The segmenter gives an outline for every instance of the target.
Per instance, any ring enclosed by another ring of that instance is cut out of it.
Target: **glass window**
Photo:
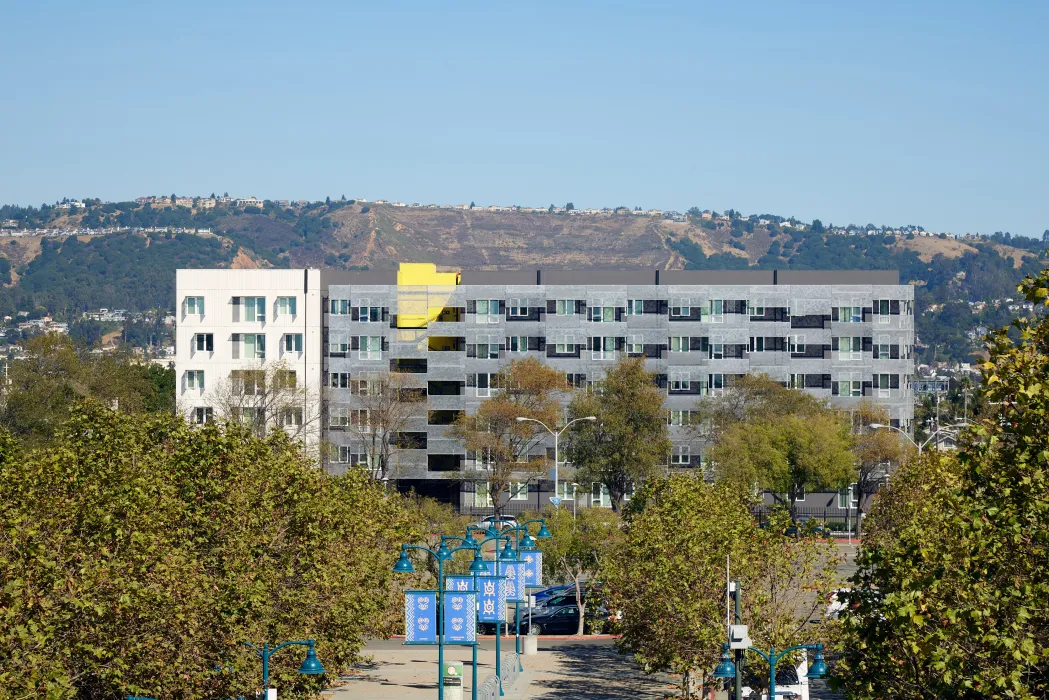
[[[688,317],[691,313],[691,303],[690,299],[685,298],[671,299],[670,312],[670,316],[677,317]]]
[[[747,312],[749,316],[764,316],[765,312],[764,301],[747,301]]]
[[[192,389],[205,389],[204,380],[204,370],[188,370],[186,373],[187,388]]]
[[[197,424],[202,424],[212,422],[213,418],[213,409],[210,407],[197,407],[193,409],[193,422]]]
[[[629,341],[627,347],[628,354],[643,354],[643,347],[642,336],[637,334],[629,335]]]
[[[690,373],[686,370],[670,370],[669,377],[669,387],[670,391],[689,391],[691,382]]]
[[[839,490],[838,495],[838,507],[842,509],[854,508],[858,507],[858,491],[855,487],[855,484],[851,484],[849,487]]]
[[[710,350],[709,359],[724,359],[724,346],[722,342],[712,342],[710,345]]]
[[[557,339],[555,346],[555,352],[558,354],[569,354],[575,352],[575,341],[573,336],[566,335]]]
[[[492,507],[492,502],[489,484],[487,481],[474,481],[474,506],[482,508]]]
[[[293,296],[280,296],[278,299],[278,316],[295,316],[297,313],[297,298]]]
[[[627,315],[643,315],[643,300],[637,299],[633,300],[628,300],[627,305]]]
[[[344,389],[349,388],[350,380],[350,373],[346,372],[338,373],[340,372],[334,372],[329,375],[329,383],[331,388],[339,388]]]
[[[349,414],[350,409],[346,406],[332,406],[329,410],[329,427],[347,427],[350,425]]]
[[[688,352],[690,347],[690,340],[688,337],[674,336],[669,338],[670,352],[676,353],[683,352]]]
[[[558,483],[556,493],[563,500],[575,500],[578,485],[574,483],[562,482]]]
[[[688,465],[690,462],[690,446],[686,444],[673,445],[671,463],[675,465]]]
[[[763,352],[765,349],[764,343],[765,337],[750,337],[748,347],[748,351],[752,353],[757,352]]]
[[[556,315],[574,315],[575,311],[575,300],[556,300],[555,305],[555,311]]]
[[[351,305],[349,299],[330,299],[330,315],[351,315]]]
[[[349,351],[350,345],[350,337],[348,333],[344,332],[331,332],[329,338],[328,349],[329,355],[344,355]]]
[[[715,300],[710,300],[709,305],[709,312],[710,314],[709,321],[715,323],[723,322],[724,318],[724,300],[719,299]]]
[[[594,302],[588,308],[588,313],[589,317],[592,322],[602,322],[606,323],[615,321],[615,307],[601,305],[601,302]]]
[[[488,373],[478,373],[476,376],[476,393],[477,397],[489,397],[491,394],[491,375]]]
[[[213,341],[213,334],[207,333],[209,334],[195,334],[194,339],[195,350],[201,352],[213,352],[214,348]]]
[[[240,299],[242,310],[241,316],[243,321],[250,322],[263,322],[266,320],[265,297],[241,297]]]
[[[512,353],[525,353],[528,349],[528,338],[524,336],[511,336],[509,339],[509,345],[508,350]]]
[[[374,360],[381,359],[382,355],[382,336],[360,336],[360,359],[365,360]]]
[[[285,408],[280,410],[278,417],[278,424],[282,427],[301,427],[303,423],[303,408]]]
[[[591,505],[597,507],[611,507],[611,501],[608,489],[603,483],[592,483],[591,500]]]
[[[187,314],[204,316],[204,297],[200,296],[191,296],[186,298],[187,306]]]
[[[284,352],[302,352],[302,344],[303,334],[284,334]]]
[[[592,337],[592,359],[601,360],[615,360],[615,337]]]
[[[261,360],[266,358],[265,334],[243,334],[243,359],[257,359]]]
[[[806,353],[806,339],[805,335],[793,335],[790,339],[790,353]]]
[[[719,395],[723,393],[724,387],[724,375],[719,373],[708,375],[708,390],[711,395]]]
[[[510,485],[510,500],[523,501],[528,500],[528,483],[512,482]]]
[[[851,361],[860,360],[862,356],[862,337],[858,336],[843,336],[838,339],[838,360],[843,361]]]
[[[509,316],[520,317],[528,315],[528,308],[525,301],[519,299],[511,299],[509,302]]]

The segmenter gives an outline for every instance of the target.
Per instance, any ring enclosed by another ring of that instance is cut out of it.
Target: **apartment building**
[[[230,400],[218,401],[214,387],[237,387],[236,398],[258,396],[257,373],[276,362],[293,373],[303,411],[300,422],[315,426],[310,438],[325,468],[337,473],[367,460],[360,429],[367,383],[394,369],[425,398],[405,432],[391,476],[399,486],[454,502],[466,510],[485,508],[483,493],[461,475],[475,470],[483,482],[483,467],[448,434],[448,424],[461,412],[470,412],[495,391],[493,377],[509,360],[535,357],[560,370],[580,390],[598,388],[606,369],[623,356],[642,356],[664,391],[674,447],[667,464],[676,469],[703,469],[704,450],[684,425],[700,397],[722,393],[745,373],[762,373],[847,409],[867,399],[886,406],[894,426],[910,432],[913,412],[914,293],[893,271],[519,270],[440,272],[431,264],[402,264],[398,271],[279,270],[179,270],[177,283],[179,309],[177,360],[180,405],[192,421],[203,422],[228,411]],[[512,504],[521,508],[547,503],[554,487],[547,481],[515,489]],[[583,505],[607,505],[607,494],[588,484],[578,493],[562,485],[560,496]],[[296,418],[273,416],[257,401],[240,417],[268,427]]]

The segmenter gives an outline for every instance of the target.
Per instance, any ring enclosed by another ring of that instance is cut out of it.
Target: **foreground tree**
[[[336,673],[358,659],[365,635],[389,635],[400,614],[390,571],[398,542],[414,540],[422,533],[399,499],[389,497],[365,472],[354,471],[344,477],[330,477],[305,460],[282,430],[260,440],[239,426],[193,428],[178,416],[130,417],[95,404],[73,407],[68,422],[57,428],[53,448],[23,452],[7,435],[0,435],[0,654],[0,678],[6,698],[89,698],[138,696],[194,698],[251,696],[259,689],[259,661],[239,643],[315,638],[326,670]],[[274,658],[273,675],[285,698],[313,698],[324,680],[294,673],[299,658],[289,654]]]
[[[579,612],[577,635],[584,635],[587,605],[593,601],[585,589],[586,583],[597,580],[607,556],[613,551],[620,531],[621,520],[617,514],[602,508],[582,508],[575,514],[570,510],[562,508],[545,515],[545,520],[552,537],[542,541],[544,575],[546,580],[573,583]]]
[[[853,454],[857,468],[856,483],[856,495],[858,499],[858,522],[862,523],[868,507],[868,502],[883,485],[895,466],[912,458],[914,451],[913,446],[903,437],[891,430],[870,428],[871,424],[889,425],[890,421],[888,412],[884,407],[865,401],[851,412],[854,434]]]
[[[552,427],[557,424],[562,410],[557,396],[568,390],[565,375],[534,358],[513,361],[496,376],[493,396],[483,401],[474,413],[461,415],[451,427],[450,433],[462,443],[466,450],[476,455],[477,469],[460,472],[460,478],[486,484],[488,495],[497,513],[501,512],[510,497],[510,485],[515,482],[529,483],[542,475],[547,462],[545,457],[533,458],[530,453],[543,442],[548,433],[532,421],[517,421],[518,417],[532,418]]]
[[[770,491],[778,502],[787,503],[793,514],[798,496],[807,491],[839,489],[855,479],[854,457],[850,451],[853,441],[847,415],[827,407],[816,398],[797,390],[784,388],[766,377],[745,378],[725,396],[700,405],[704,425],[711,426],[713,443],[710,453],[716,478],[745,489],[755,487]]]
[[[599,392],[578,394],[569,405],[570,419],[593,416],[598,419],[593,422],[580,422],[568,440],[568,458],[577,468],[581,482],[602,483],[608,490],[613,510],[618,512],[629,489],[653,476],[666,463],[671,447],[663,404],[664,396],[655,385],[653,375],[644,369],[643,358],[630,358],[622,360],[607,372]]]
[[[846,617],[837,682],[855,698],[1042,698],[1049,694],[1049,471],[1049,318],[1015,320],[1011,333],[1003,329],[990,334],[989,359],[982,367],[985,400],[997,411],[982,418],[964,438],[957,458],[931,453],[899,472],[887,492],[878,496],[871,513],[850,608]],[[1049,307],[1049,275],[1049,270],[1019,286],[1026,300]]]
[[[730,561],[732,579],[740,580],[744,598],[744,620],[756,645],[782,647],[815,640],[817,634],[807,624],[809,617],[835,583],[836,558],[833,545],[810,536],[786,537],[775,518],[772,527],[760,528],[748,510],[748,498],[727,484],[711,484],[691,475],[679,474],[649,482],[636,494],[625,511],[624,533],[603,567],[603,577],[609,590],[609,608],[622,612],[620,648],[633,654],[647,669],[682,673],[686,698],[697,684],[704,687],[726,640],[726,558]],[[752,686],[762,677],[759,665],[750,668]]]

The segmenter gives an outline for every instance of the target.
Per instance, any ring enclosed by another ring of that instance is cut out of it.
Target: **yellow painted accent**
[[[397,277],[398,291],[397,328],[426,328],[428,324],[437,320],[451,295],[451,291],[444,292],[434,287],[454,287],[460,283],[460,272],[438,273],[434,263],[400,263]]]

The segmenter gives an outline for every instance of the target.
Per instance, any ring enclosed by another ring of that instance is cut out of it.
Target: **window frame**
[[[205,314],[205,296],[194,295],[192,296],[187,296],[186,301],[187,315],[197,315],[203,317]]]
[[[297,296],[277,296],[277,317],[290,316],[294,319],[297,315]]]

